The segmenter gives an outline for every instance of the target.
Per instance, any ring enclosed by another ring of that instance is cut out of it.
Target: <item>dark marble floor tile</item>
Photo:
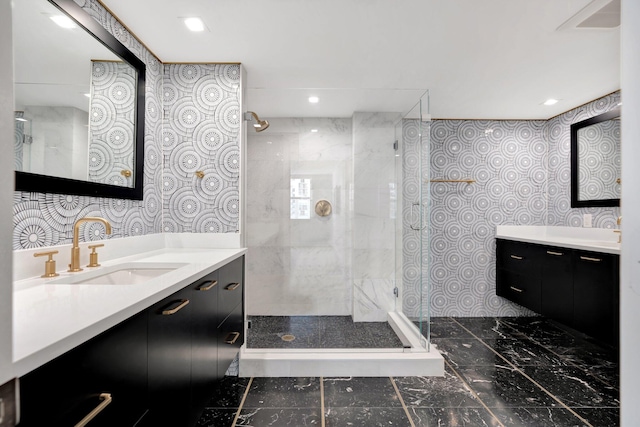
[[[589,366],[585,365],[579,367],[598,380],[605,384],[614,388],[619,389],[620,387],[620,379],[619,370],[618,366],[613,367],[605,366]]]
[[[445,367],[445,377],[395,377],[394,380],[406,405],[410,407],[433,408],[477,408],[482,407],[481,403],[459,377],[457,377],[449,368]]]
[[[571,336],[570,333],[560,328],[558,324],[543,317],[503,317],[498,319],[503,324],[516,330],[520,333],[529,338],[538,340],[541,339],[563,339]]]
[[[386,427],[390,426],[401,427],[410,427],[411,424],[403,408],[399,407],[375,407],[371,408],[365,407],[350,407],[348,408],[330,408],[325,411],[325,415],[326,427]]]
[[[242,409],[261,408],[309,408],[320,407],[320,382],[319,378],[311,378],[303,377],[299,378],[289,377],[282,377],[278,378],[254,378],[251,384]]]
[[[321,412],[319,408],[296,408],[292,409],[256,408],[251,409],[243,409],[240,413],[236,425],[241,426],[266,427],[266,426],[277,427],[283,426],[292,427],[317,426],[321,426]]]
[[[212,391],[211,398],[206,407],[215,408],[238,408],[241,402],[250,379],[231,376],[225,376],[219,383],[217,387]]]
[[[561,357],[544,347],[528,339],[496,339],[498,340],[485,339],[484,342],[496,351],[510,362],[517,366],[542,365],[562,365],[567,363]]]
[[[409,413],[415,425],[422,427],[478,427],[482,426],[499,427],[499,423],[485,408],[409,408]]]
[[[541,339],[537,341],[551,351],[559,355],[566,361],[577,365],[614,367],[618,366],[618,361],[619,355],[616,349],[576,337],[568,336],[561,339]]]
[[[505,426],[512,427],[586,427],[589,425],[584,423],[569,410],[562,408],[489,408],[494,414]],[[593,426],[607,426],[612,427],[618,424],[593,424]]]
[[[471,365],[476,366],[493,366],[496,364],[505,364],[506,362],[490,348],[483,344],[480,340],[473,338],[463,339],[465,338],[449,339],[434,339],[432,341],[440,352],[454,367],[459,366]]]
[[[198,421],[197,426],[208,427],[231,427],[237,411],[237,409],[219,408],[205,408],[201,416]]]
[[[500,321],[499,319],[490,317],[470,317],[466,318],[456,318],[455,321],[467,329],[477,337],[483,339],[514,338],[522,338],[522,334],[510,327]]]
[[[429,333],[432,339],[435,338],[473,338],[471,334],[460,325],[450,318],[441,318],[444,319],[451,319],[448,321],[433,321],[428,325],[425,323],[422,324],[423,330],[422,335],[426,337],[427,335],[427,326],[429,326]],[[419,323],[414,322],[415,326],[419,328]]]
[[[535,381],[555,396],[566,405],[570,407],[619,407],[619,392],[614,388],[605,385],[588,375],[582,370],[578,368],[569,366],[546,366],[542,367],[530,366],[526,366],[522,368],[525,373]]]
[[[620,408],[573,408],[571,409],[589,422],[593,426],[601,427],[600,426],[614,427],[620,425]]]
[[[389,378],[385,377],[370,377],[366,378],[358,377],[341,377],[337,378],[324,378],[324,386],[325,408],[335,408],[357,407],[361,408],[382,407],[392,407],[401,406],[394,388]]]
[[[457,368],[456,370],[484,403],[490,408],[513,407],[553,407],[558,406],[557,402],[535,384],[529,380],[518,371],[504,365],[498,365],[493,367],[487,366],[470,366]],[[545,367],[540,369],[549,369]]]

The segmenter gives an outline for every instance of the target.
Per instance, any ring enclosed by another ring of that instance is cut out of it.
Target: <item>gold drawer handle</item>
[[[517,288],[513,286],[510,286],[510,289],[519,293],[525,292],[524,291],[524,290]]]
[[[597,262],[601,262],[602,260],[603,259],[588,257],[584,256],[580,256],[580,259],[587,261]]]
[[[232,291],[239,287],[240,285],[240,283],[231,283],[225,287],[225,290]]]
[[[211,289],[215,286],[216,286],[218,282],[215,280],[211,281],[210,281],[208,285],[202,285],[196,289],[199,291],[207,291]]]
[[[111,394],[107,393],[102,393],[99,397],[102,401],[88,414],[79,422],[74,427],[84,427],[111,403],[112,399]]]
[[[232,345],[237,341],[241,334],[238,332],[232,332],[228,334],[225,340],[225,343]],[[232,336],[233,336],[233,338],[229,338]]]
[[[162,315],[172,315],[176,313],[189,304],[190,301],[187,299],[180,301],[179,305],[172,309],[165,308],[162,312]]]
[[[560,252],[548,251],[547,250],[547,254],[557,256],[563,256],[564,254]]]
[[[515,259],[520,260],[524,259],[524,257],[515,255],[511,255],[511,258]]]

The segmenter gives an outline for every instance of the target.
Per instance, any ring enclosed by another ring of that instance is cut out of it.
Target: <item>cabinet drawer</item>
[[[244,269],[243,258],[239,258],[224,266],[219,269],[219,281],[218,285],[219,301],[219,310],[221,317],[223,321],[231,312],[234,308],[243,302],[243,271]]]
[[[244,329],[242,305],[240,303],[222,323],[218,329],[218,374],[220,378],[224,375],[244,342]]]
[[[511,271],[499,269],[497,273],[497,294],[534,311],[540,312],[540,283],[537,277],[533,278],[525,274],[515,273]]]
[[[538,275],[540,269],[538,259],[542,253],[540,248],[530,244],[497,239],[497,259],[498,267],[507,270],[514,272],[519,272],[523,274],[534,274]]]

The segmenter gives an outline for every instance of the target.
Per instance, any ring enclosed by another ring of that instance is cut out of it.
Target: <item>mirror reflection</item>
[[[591,125],[578,130],[579,180],[578,200],[616,199],[620,197],[621,160],[620,155],[620,119],[616,118]]]
[[[616,109],[570,125],[571,127],[571,160],[572,164],[571,207],[619,206],[621,191],[620,119],[620,110]]]
[[[133,187],[137,74],[135,69],[116,55],[46,0],[21,0],[13,3],[14,22],[30,22],[30,25],[14,25],[15,125],[15,170],[43,175],[129,187]]]

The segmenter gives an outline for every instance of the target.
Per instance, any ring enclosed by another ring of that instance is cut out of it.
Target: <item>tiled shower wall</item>
[[[477,180],[474,184],[454,183],[431,183],[428,275],[431,288],[430,295],[420,294],[414,286],[405,287],[403,299],[404,312],[410,317],[419,317],[416,300],[430,298],[431,316],[507,316],[529,314],[528,310],[495,295],[495,225],[531,225],[582,226],[582,213],[592,213],[594,227],[613,228],[620,208],[596,208],[574,209],[570,208],[570,124],[615,108],[620,101],[620,93],[615,93],[546,121],[434,120],[431,125],[430,177],[453,179],[471,178]],[[416,269],[416,258],[405,258],[404,272],[406,276]]]
[[[112,223],[112,234],[110,238],[156,233],[161,232],[162,206],[162,166],[162,114],[159,96],[162,92],[162,67],[159,61],[137,40],[96,0],[75,0],[80,5],[146,64],[146,85],[145,138],[144,201],[137,201],[56,194],[50,194],[23,192],[14,192],[14,226],[13,249],[44,247],[70,243],[72,239],[74,221],[85,216],[103,216]],[[80,240],[87,241],[106,238],[102,225],[88,223]]]

